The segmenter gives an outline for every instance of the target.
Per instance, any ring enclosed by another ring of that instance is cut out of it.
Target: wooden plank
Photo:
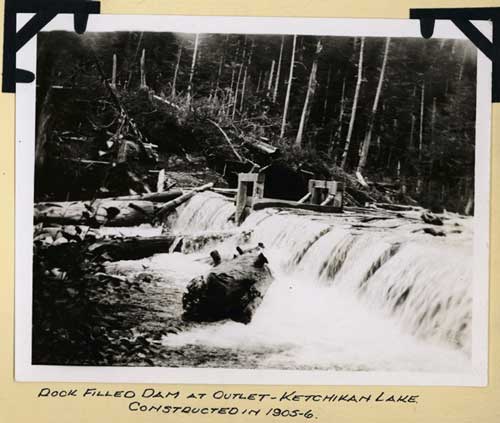
[[[310,191],[309,193],[308,193],[298,201],[298,204],[303,204],[307,202],[311,197],[312,195]]]

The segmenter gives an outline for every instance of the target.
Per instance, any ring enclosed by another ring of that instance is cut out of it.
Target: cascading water
[[[421,233],[423,223],[411,217],[398,217],[362,224],[363,220],[350,212],[340,215],[321,215],[305,212],[287,212],[270,209],[252,213],[239,229],[230,221],[235,209],[232,202],[217,194],[205,193],[196,196],[180,210],[172,228],[179,233],[198,233],[206,231],[251,231],[250,245],[263,242],[275,279],[250,324],[246,325],[230,321],[196,325],[191,329],[164,338],[166,348],[186,348],[193,346],[209,353],[214,349],[227,348],[240,354],[241,363],[232,367],[256,366],[266,368],[365,370],[465,371],[470,365],[472,305],[471,296],[472,268],[472,234],[467,220],[456,217],[447,237],[440,238]],[[230,253],[234,250],[236,237],[219,242],[217,249]],[[180,278],[185,285],[191,278],[184,272]],[[205,253],[208,247],[193,255],[193,259]],[[175,266],[174,261],[169,259],[169,266]],[[225,367],[223,359],[217,366]],[[189,276],[196,276],[194,269]]]

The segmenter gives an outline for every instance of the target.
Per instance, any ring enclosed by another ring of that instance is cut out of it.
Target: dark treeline
[[[37,164],[43,163],[51,149],[47,147],[46,115],[53,115],[51,128],[60,131],[71,128],[76,132],[90,121],[97,126],[113,122],[105,107],[107,93],[102,84],[104,77],[127,103],[147,138],[159,146],[160,156],[181,150],[193,152],[206,141],[206,134],[197,130],[189,116],[197,114],[216,123],[234,140],[263,140],[281,149],[283,162],[328,176],[358,173],[361,185],[366,181],[394,187],[400,195],[399,201],[415,200],[428,207],[471,213],[473,196],[476,101],[476,51],[469,42],[456,40],[425,40],[417,38],[366,38],[305,36],[147,33],[88,33],[82,36],[69,33],[55,32],[39,35]],[[173,104],[141,109],[141,91],[152,93]],[[212,127],[225,149],[229,148],[216,129]],[[63,97],[55,91],[70,92]]]

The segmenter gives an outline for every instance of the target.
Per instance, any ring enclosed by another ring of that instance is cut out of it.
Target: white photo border
[[[475,163],[474,266],[472,338],[472,364],[470,372],[460,373],[307,371],[250,369],[246,370],[212,368],[114,367],[32,365],[31,347],[32,339],[32,268],[35,128],[36,108],[36,83],[16,85],[16,103],[15,248],[15,381],[155,383],[198,384],[349,385],[486,386],[488,381],[489,234],[490,224],[491,108],[491,61],[477,49],[476,159]],[[404,37],[421,38],[419,20],[379,19],[229,17],[150,15],[90,15],[87,32],[142,31],[159,32],[323,35],[328,36]],[[35,36],[17,53],[17,67],[36,73],[37,41]],[[433,38],[466,39],[464,35],[449,21],[437,21]],[[58,15],[43,31],[62,30],[73,31],[73,15]],[[475,22],[476,26],[491,38],[491,23]],[[18,15],[18,28],[23,25],[32,15]]]

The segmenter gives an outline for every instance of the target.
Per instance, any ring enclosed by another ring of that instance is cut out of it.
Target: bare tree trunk
[[[246,36],[243,49],[242,58],[241,62],[239,66],[238,75],[237,79],[233,106],[232,117],[233,121],[235,118],[238,100],[238,96],[241,79],[242,74],[245,62],[246,54]]]
[[[277,69],[274,87],[273,100],[273,102],[276,102],[278,91],[280,78],[282,59],[282,57],[284,45],[284,36],[282,36],[281,43],[280,51]]]
[[[194,50],[192,60],[189,77],[188,90],[187,97],[188,107],[189,107],[191,103],[192,94],[193,86],[192,88],[193,83],[193,79],[195,71],[198,52],[199,38],[199,34],[195,34],[195,39]]]
[[[232,117],[233,121],[235,119],[236,111],[237,106],[239,89],[241,78],[242,71],[243,67],[243,63],[242,62],[239,66],[238,75],[236,82],[233,105]]]
[[[422,82],[421,95],[420,113],[419,130],[419,138],[418,155],[420,161],[422,159],[423,137],[423,122],[424,114],[425,92],[425,81]]]
[[[291,88],[293,80],[294,67],[295,63],[295,53],[296,47],[297,35],[294,35],[293,41],[292,52],[288,83],[287,88],[284,109],[281,128],[280,137],[281,140],[284,136],[286,124],[288,110],[290,98]]]
[[[233,65],[231,77],[230,90],[230,97],[233,97],[234,87],[235,78],[236,70],[235,72],[235,68]]]
[[[244,105],[245,94],[246,90],[247,80],[247,73],[248,69],[246,66],[245,69],[243,81],[242,91],[241,95],[240,108],[239,107],[240,114],[243,113]]]
[[[349,150],[355,121],[357,105],[358,103],[361,84],[362,83],[363,59],[364,47],[365,39],[363,36],[361,39],[358,67],[357,81],[355,91],[349,128],[344,149],[342,157],[341,168],[344,169],[346,165]]]
[[[326,120],[328,101],[329,97],[329,93],[331,77],[331,64],[328,69],[327,80],[325,90],[325,96],[323,106],[323,115],[322,119],[323,125],[325,124]]]
[[[179,47],[178,51],[176,64],[173,77],[171,93],[171,98],[174,99],[176,95],[176,88],[177,80],[180,64],[180,62],[182,54],[182,48],[183,50],[182,43]]]
[[[229,38],[229,35],[226,35],[223,46],[223,51],[219,62],[219,66],[217,75],[216,86],[215,91],[216,89],[216,96],[220,86],[220,82],[222,74],[226,56],[226,49]]]
[[[417,194],[420,194],[422,190],[422,183],[423,185],[421,168],[422,162],[423,136],[423,121],[424,115],[425,93],[425,81],[422,81],[421,96],[420,112],[419,131],[419,139],[418,152],[419,166],[417,178],[417,186],[416,188]]]
[[[410,134],[410,139],[409,146],[412,147],[413,147],[414,139],[414,131],[415,127],[416,119],[415,115],[412,113],[411,129]]]
[[[241,98],[240,105],[240,113],[243,113],[246,88],[248,80],[248,67],[251,65],[255,44],[253,41],[252,43],[248,57],[248,60],[245,66],[244,76],[243,83]]]
[[[111,87],[114,89],[116,89],[117,68],[117,55],[115,54],[113,54],[113,61],[112,74]]]
[[[316,52],[311,69],[308,85],[300,122],[298,132],[296,138],[295,144],[297,147],[301,147],[303,142],[303,135],[306,124],[307,117],[310,111],[311,101],[314,96],[317,83],[316,78],[317,69],[318,63],[318,58],[320,53],[322,49],[321,41],[318,41],[316,48]]]
[[[259,72],[257,87],[256,88],[256,93],[258,94],[260,91],[262,79],[262,71]]]
[[[357,170],[361,175],[367,163],[369,149],[370,147],[373,129],[374,125],[380,97],[384,81],[386,67],[387,63],[390,44],[390,40],[389,36],[386,40],[382,66],[381,69],[376,93],[368,126],[368,130],[365,138],[362,144],[362,146]]]
[[[272,86],[273,81],[275,64],[275,60],[273,60],[271,66],[268,83],[267,89],[269,94],[271,92]]]
[[[436,97],[434,97],[433,100],[432,114],[431,121],[431,146],[434,146],[434,136],[435,130],[436,112],[437,112],[436,107]]]
[[[140,88],[143,89],[147,88],[146,77],[145,66],[146,50],[144,49],[143,48],[140,63]]]
[[[344,76],[343,81],[341,95],[340,108],[338,124],[337,130],[334,133],[332,128],[332,132],[330,142],[330,156],[333,149],[337,139],[341,139],[340,138],[342,134],[343,123],[343,119],[345,111],[345,91],[346,81]]]
[[[463,55],[459,71],[459,75],[458,78],[459,82],[462,81],[465,64],[467,56],[467,46],[464,46],[463,49]]]

